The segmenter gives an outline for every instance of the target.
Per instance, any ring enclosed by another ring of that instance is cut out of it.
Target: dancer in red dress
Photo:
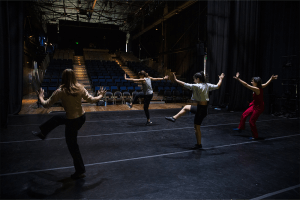
[[[251,81],[252,86],[248,84],[239,78],[239,72],[237,72],[236,76],[232,77],[242,83],[242,85],[249,89],[253,91],[253,101],[248,105],[250,106],[242,115],[240,122],[239,127],[232,130],[234,130],[240,132],[245,129],[245,124],[247,116],[251,116],[249,122],[251,129],[252,133],[252,137],[249,138],[252,139],[258,139],[258,134],[256,126],[256,122],[261,113],[263,113],[264,109],[263,91],[263,87],[264,88],[269,85],[272,80],[277,79],[278,75],[274,76],[273,74],[270,79],[264,84],[260,83],[262,82],[260,77],[253,77]]]

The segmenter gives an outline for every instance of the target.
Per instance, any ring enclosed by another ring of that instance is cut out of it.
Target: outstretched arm
[[[222,81],[225,76],[225,74],[223,72],[219,77],[219,82],[217,83],[218,87],[219,89],[222,83]]]
[[[125,73],[124,76],[125,80],[134,81],[144,81],[144,79],[139,79],[127,78]]]
[[[52,96],[46,101],[44,99],[44,91],[41,87],[38,91],[36,91],[38,95],[38,97],[42,106],[46,108],[49,108],[50,107],[56,102],[60,99],[60,88],[53,92]]]
[[[150,77],[151,80],[154,81],[167,80],[169,79],[169,76],[167,75],[163,78],[154,78]]]
[[[175,73],[173,73],[174,79],[177,83],[183,86],[184,86],[185,82],[181,81],[177,79]]]
[[[262,88],[264,88],[268,86],[271,82],[273,80],[277,79],[278,77],[278,75],[274,75],[274,73],[269,80],[264,84],[262,84]]]
[[[99,91],[98,89],[98,96],[94,97],[90,95],[89,94],[87,90],[85,89],[83,90],[85,90],[83,95],[82,98],[88,102],[90,103],[94,103],[97,102],[105,95],[106,91],[102,86]]]
[[[252,86],[248,84],[239,78],[239,74],[240,75],[238,71],[236,74],[236,76],[232,77],[237,80],[244,86],[249,89],[253,91],[258,95],[260,94],[260,92],[259,88]]]

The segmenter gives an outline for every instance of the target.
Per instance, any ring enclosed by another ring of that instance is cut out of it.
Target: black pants
[[[197,107],[195,106],[191,106],[191,113],[195,114],[194,123],[194,124],[198,125],[202,125],[201,124],[203,120],[207,115],[207,105],[197,105]]]
[[[135,104],[139,97],[140,98],[144,98],[144,110],[148,121],[149,118],[150,120],[149,110],[148,110],[150,102],[153,97],[153,94],[146,95],[142,93],[138,93],[134,98],[132,103]]]
[[[41,131],[45,136],[55,128],[60,125],[66,124],[65,125],[65,136],[67,145],[70,153],[73,159],[74,166],[76,172],[81,173],[85,172],[85,168],[81,154],[77,142],[77,137],[78,131],[82,126],[85,122],[86,118],[85,114],[78,118],[72,119],[67,119],[65,115],[61,114],[63,115],[56,115],[54,116],[49,120],[44,123],[39,127]]]

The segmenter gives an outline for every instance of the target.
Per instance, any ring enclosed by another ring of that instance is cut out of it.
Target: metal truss
[[[131,1],[125,0],[35,0],[34,2],[35,10],[40,14],[42,22],[53,24],[58,24],[60,19],[61,20],[84,22],[115,25],[119,26],[119,29],[125,32],[132,31],[137,25],[141,20],[143,15],[149,15],[154,7],[160,4],[162,1],[153,0],[149,1],[139,1],[135,0]]]

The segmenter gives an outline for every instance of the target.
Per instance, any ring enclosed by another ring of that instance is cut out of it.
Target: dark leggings
[[[83,173],[85,172],[85,168],[77,142],[77,137],[78,131],[82,126],[85,122],[86,118],[85,114],[78,118],[72,119],[67,119],[65,115],[61,114],[62,115],[56,115],[44,123],[39,127],[43,135],[45,135],[45,136],[55,128],[60,125],[66,124],[65,125],[65,136],[67,145],[70,153],[73,159],[73,163],[75,168],[75,171],[79,173]]]
[[[194,124],[198,125],[202,125],[201,124],[203,120],[207,115],[207,105],[199,105],[195,106],[191,106],[191,113],[195,114],[194,123]]]
[[[149,110],[148,110],[150,102],[153,97],[153,94],[146,95],[143,93],[139,93],[136,95],[135,96],[132,103],[135,104],[139,97],[140,98],[144,98],[144,110],[148,121],[150,119]]]

